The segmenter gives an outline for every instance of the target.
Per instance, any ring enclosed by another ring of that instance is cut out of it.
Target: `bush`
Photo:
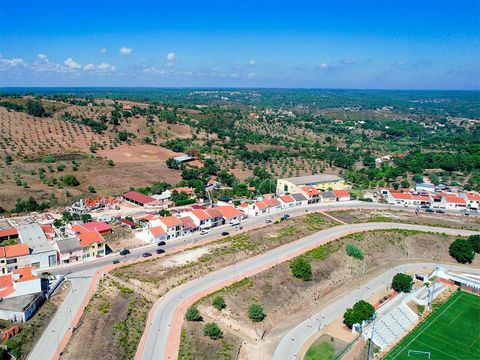
[[[91,193],[96,193],[96,192],[95,188],[91,185],[90,184],[87,188],[88,192]]]
[[[56,162],[56,160],[54,156],[51,155],[47,155],[43,157],[42,160],[45,163],[52,163]]]
[[[352,244],[347,244],[346,247],[346,251],[347,255],[355,258],[359,260],[363,260],[364,258],[364,254],[362,250],[358,247]]]
[[[217,296],[213,299],[212,304],[216,309],[221,310],[225,308],[226,306],[226,304],[224,298],[221,296]]]
[[[216,323],[212,322],[214,323],[209,323],[205,325],[204,330],[204,335],[209,337],[214,340],[215,340],[219,339],[223,337],[223,333]]]
[[[203,319],[197,307],[193,305],[187,309],[187,311],[185,317],[187,321],[202,321]]]
[[[62,177],[61,178],[61,183],[66,186],[78,186],[80,183],[76,177],[72,174],[68,174]]]
[[[116,165],[115,164],[113,160],[109,159],[107,162],[108,166],[112,167]]]
[[[266,316],[264,312],[263,307],[259,304],[251,304],[248,309],[248,315],[251,320],[255,322],[259,322],[263,320],[265,317]]]
[[[470,235],[468,239],[470,242],[475,253],[480,253],[480,235]]]
[[[30,115],[40,117],[45,116],[47,115],[45,110],[42,104],[39,100],[35,100],[29,99],[26,103],[26,112]]]
[[[413,284],[413,277],[406,274],[400,273],[398,273],[393,277],[391,286],[393,290],[397,292],[401,292],[408,293],[411,291]]]
[[[475,254],[472,244],[469,240],[461,239],[457,239],[449,246],[449,253],[457,262],[462,263],[470,263],[473,261]]]
[[[9,164],[13,161],[13,157],[8,153],[6,153],[4,160],[6,165],[11,165]]]
[[[348,308],[344,314],[344,318],[343,322],[351,329],[354,324],[360,324],[364,321],[372,318],[375,312],[374,306],[363,300],[359,300],[361,301],[356,302],[352,308]]]
[[[293,276],[303,279],[304,281],[308,281],[312,280],[312,269],[310,263],[303,257],[298,257],[296,258],[290,262],[290,267],[292,271]]]

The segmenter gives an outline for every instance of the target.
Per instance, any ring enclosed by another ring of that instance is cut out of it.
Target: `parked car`
[[[264,222],[268,223],[272,223],[272,220],[270,219],[268,219]]]
[[[423,205],[419,208],[426,209],[431,208],[427,205]]]
[[[144,258],[152,256],[152,254],[147,252],[143,253],[142,255]]]
[[[284,215],[283,215],[281,219],[282,219],[282,221],[286,220],[290,218],[290,215],[286,214]]]
[[[429,213],[433,213],[436,212],[432,209],[428,208],[424,210],[426,211],[425,212]]]
[[[166,244],[166,242],[165,241],[161,241],[156,245],[161,246],[167,245]]]
[[[156,248],[156,253],[159,254],[165,253],[165,250],[161,248],[157,249]]]
[[[442,214],[446,212],[445,211],[439,209],[434,212],[438,213]]]
[[[208,234],[208,230],[201,230],[200,234],[203,235],[204,235]]]
[[[223,236],[228,236],[229,234],[229,232],[225,231],[220,234]]]
[[[127,256],[126,255],[130,254],[130,251],[128,249],[124,249],[120,251],[119,254],[123,256]]]

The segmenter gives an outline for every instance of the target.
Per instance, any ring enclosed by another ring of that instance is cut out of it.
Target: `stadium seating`
[[[393,344],[405,334],[409,328],[410,328],[417,322],[418,317],[406,304],[402,303],[393,308],[392,310],[385,314],[380,314],[375,321],[375,324],[371,323],[364,330],[363,335],[365,339],[371,338],[373,329],[374,329],[373,342],[383,350]]]

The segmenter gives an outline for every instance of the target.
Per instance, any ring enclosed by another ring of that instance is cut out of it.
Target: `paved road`
[[[59,353],[57,349],[59,344],[72,327],[72,320],[80,309],[83,301],[88,292],[92,276],[98,269],[110,264],[115,260],[123,262],[139,258],[145,252],[154,252],[158,245],[154,244],[131,249],[131,254],[125,257],[115,253],[106,256],[106,257],[89,261],[55,267],[47,270],[53,274],[63,274],[72,282],[72,286],[64,301],[55,314],[47,328],[38,340],[29,358],[33,360],[57,358]],[[242,232],[264,224],[267,218],[273,219],[286,214],[294,216],[303,214],[307,211],[311,212],[321,210],[348,209],[357,209],[364,208],[379,209],[388,208],[388,205],[354,201],[340,203],[326,204],[314,204],[302,207],[297,207],[277,212],[268,213],[242,221]],[[169,253],[187,244],[201,244],[220,236],[221,232],[228,231],[232,234],[238,232],[237,228],[226,225],[211,230],[207,235],[196,234],[175,239],[168,240],[164,249]]]
[[[347,308],[352,306],[357,301],[361,299],[366,299],[376,293],[388,288],[394,275],[399,272],[416,271],[421,271],[425,273],[427,269],[434,269],[437,263],[410,263],[396,266],[358,287],[347,294],[334,299],[319,312],[298,324],[292,324],[293,328],[283,336],[275,349],[274,354],[266,354],[265,358],[276,360],[284,360],[299,359],[304,352],[301,350],[303,345],[318,333],[320,329],[341,317]],[[460,266],[446,264],[439,264],[452,271],[461,271],[476,274],[480,274],[480,270],[472,267]]]
[[[71,283],[71,287],[69,292],[55,314],[30,354],[28,358],[33,360],[44,359],[58,358],[58,346],[66,333],[70,330],[73,319],[78,310],[81,306],[82,302],[87,294],[92,276],[97,269],[89,269],[71,274],[66,277]]]
[[[288,260],[319,245],[355,232],[388,229],[405,229],[467,236],[475,233],[470,231],[399,223],[365,223],[363,224],[348,224],[326,229],[297,241],[287,244],[212,273],[183,285],[172,290],[158,300],[147,323],[144,335],[136,357],[143,360],[160,359],[173,359],[177,358],[181,325],[183,320],[183,315],[188,305],[203,296],[247,276],[251,276],[284,261]]]

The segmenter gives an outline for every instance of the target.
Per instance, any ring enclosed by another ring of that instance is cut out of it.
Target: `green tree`
[[[28,114],[33,116],[40,117],[46,116],[46,112],[42,104],[39,100],[28,99],[26,103],[25,109]]]
[[[248,315],[251,320],[255,322],[262,322],[265,317],[264,309],[263,309],[262,305],[254,303],[255,304],[251,304],[248,309]]]
[[[475,253],[471,242],[465,239],[457,239],[453,242],[452,242],[449,248],[449,253],[457,262],[462,263],[470,263],[474,260]]]
[[[91,193],[96,193],[96,191],[94,187],[95,186],[89,185],[87,188],[88,192]]]
[[[209,323],[204,326],[204,335],[209,337],[213,340],[215,340],[219,339],[223,337],[223,333],[216,323],[212,322],[213,323]]]
[[[221,296],[217,296],[213,299],[212,304],[216,309],[221,310],[225,308],[226,307],[226,303],[224,298]]]
[[[59,219],[55,219],[53,222],[53,226],[57,228],[60,228],[63,224],[61,220]]]
[[[76,177],[72,174],[68,174],[62,177],[61,178],[61,183],[65,186],[78,186],[80,183]]]
[[[347,255],[355,258],[359,260],[363,260],[364,258],[364,254],[362,250],[358,247],[352,244],[347,244],[346,247],[346,251]]]
[[[394,291],[399,292],[409,293],[412,289],[413,283],[413,277],[406,274],[400,273],[398,273],[393,277],[391,286]]]
[[[300,278],[306,281],[308,281],[312,280],[312,269],[310,264],[305,258],[300,256],[300,257],[295,258],[294,260],[290,262],[290,266],[293,276]]]
[[[348,308],[344,314],[344,318],[343,322],[350,328],[355,324],[359,323],[360,324],[364,321],[372,318],[375,312],[374,306],[363,300],[359,300],[361,301],[356,302],[352,308]]]
[[[4,160],[6,165],[10,165],[13,160],[13,157],[8,153],[6,153],[5,156]]]
[[[107,162],[108,166],[112,167],[116,165],[115,164],[113,160],[109,159]]]
[[[475,253],[480,253],[480,235],[476,234],[478,235],[473,235],[469,236],[468,240],[469,240]]]
[[[202,321],[203,319],[198,309],[194,304],[187,309],[185,317],[187,321]]]

